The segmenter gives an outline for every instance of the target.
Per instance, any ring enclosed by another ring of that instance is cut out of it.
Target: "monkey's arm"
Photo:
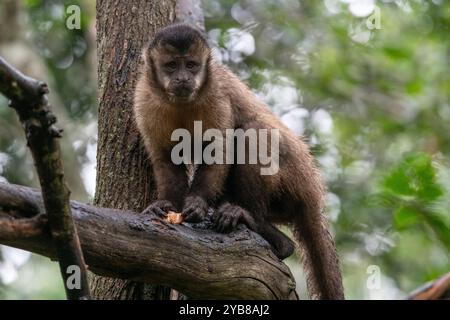
[[[170,208],[170,210],[175,210],[180,211],[183,203],[183,200],[188,190],[188,181],[186,171],[184,165],[177,165],[172,162],[169,151],[159,150],[152,150],[151,155],[154,174],[156,181],[158,197],[158,201],[164,206],[164,200],[168,206],[168,204],[172,204],[175,208]]]
[[[186,221],[190,221],[194,222],[203,220],[207,213],[209,206],[213,205],[220,197],[228,172],[229,165],[225,164],[210,164],[212,165],[202,164],[197,169],[190,189],[183,208],[183,212],[186,217]]]
[[[220,197],[226,177],[228,173],[229,165],[225,164],[213,164],[209,165],[205,164],[201,164],[198,168],[194,177],[189,193],[189,195],[202,197],[209,205],[214,204],[216,200]]]

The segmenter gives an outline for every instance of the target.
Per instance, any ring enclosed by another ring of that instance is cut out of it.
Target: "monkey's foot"
[[[283,260],[293,254],[295,250],[295,245],[293,241],[286,237],[279,242],[275,243],[276,244],[271,243],[272,247],[272,251],[279,259]]]
[[[153,202],[141,213],[146,214],[152,214],[156,215],[160,217],[166,217],[168,211],[176,211],[175,207],[173,205],[170,201],[166,200],[157,200]]]
[[[203,221],[207,215],[208,210],[209,206],[203,198],[199,196],[190,196],[186,197],[184,206],[182,212],[184,216],[184,221],[195,223]]]
[[[272,248],[272,250],[276,256],[282,260],[292,255],[295,249],[295,243],[286,235],[276,227],[269,223],[266,223],[261,226],[259,234],[268,241]]]
[[[223,233],[227,233],[235,230],[239,223],[245,223],[251,230],[256,231],[257,227],[255,222],[253,218],[248,211],[239,206],[228,203],[224,203],[215,211],[212,217],[212,220],[217,231]]]

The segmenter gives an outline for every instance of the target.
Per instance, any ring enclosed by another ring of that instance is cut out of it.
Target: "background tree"
[[[153,191],[151,169],[134,123],[132,112],[133,93],[142,48],[156,30],[171,23],[174,19],[175,1],[154,2],[137,0],[127,1],[110,1],[98,0],[97,5],[97,39],[99,104],[98,127],[97,171],[96,193],[94,203],[99,206],[140,211],[154,198]],[[116,279],[94,277],[92,281],[93,292],[96,297],[117,299],[118,298],[136,299],[162,297],[167,298],[168,293],[159,288]]]

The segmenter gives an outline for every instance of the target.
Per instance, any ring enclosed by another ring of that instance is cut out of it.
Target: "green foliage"
[[[419,153],[405,157],[402,163],[391,170],[382,183],[382,192],[381,197],[389,200],[384,203],[394,210],[394,225],[396,229],[401,230],[409,228],[426,227],[422,230],[430,236],[436,236],[450,251],[450,226],[445,219],[445,212],[440,211],[439,201],[444,194],[444,186],[437,181],[437,173],[430,156],[426,154]]]
[[[448,214],[450,189],[449,174],[450,137],[448,124],[450,120],[450,69],[448,61],[450,22],[450,3],[430,1],[375,2],[380,9],[381,29],[369,30],[366,26],[367,15],[363,18],[351,14],[349,5],[341,1],[318,1],[314,2],[282,1],[274,5],[274,1],[217,1],[222,9],[220,19],[213,13],[207,20],[208,29],[221,29],[221,39],[226,38],[226,30],[231,27],[249,31],[255,39],[256,49],[253,54],[231,65],[236,72],[248,68],[252,71],[247,79],[252,87],[261,90],[269,82],[276,83],[281,75],[291,81],[300,97],[298,104],[309,111],[310,116],[305,118],[305,135],[316,144],[313,149],[320,161],[331,193],[336,197],[330,211],[335,220],[333,224],[343,265],[347,295],[351,298],[400,297],[422,283],[450,270],[449,243],[450,227]],[[385,277],[382,293],[365,289],[366,269],[371,264],[378,265]],[[324,110],[330,113],[334,127],[330,135],[319,134],[311,123],[316,110]],[[261,77],[264,70],[271,72],[269,77]],[[277,94],[275,100],[283,98],[283,94]],[[271,99],[266,101],[276,109]],[[280,112],[283,117],[290,110]]]
[[[425,204],[436,199],[443,195],[443,188],[436,180],[436,172],[432,164],[430,156],[426,154],[416,154],[414,155],[405,157],[404,161],[400,165],[393,169],[385,179],[383,184],[386,191],[395,196],[399,197],[401,196],[412,197]]]
[[[65,0],[45,0],[37,1],[33,0],[28,2],[29,8],[28,12],[31,20],[31,27],[34,32],[34,42],[41,55],[45,58],[47,66],[55,79],[52,90],[56,90],[63,100],[65,107],[71,116],[75,118],[86,116],[95,111],[95,91],[96,87],[88,68],[92,68],[90,58],[88,54],[89,38],[89,22],[92,18],[88,9],[81,1]],[[81,25],[80,29],[68,29],[65,22],[68,17],[67,8],[72,5],[80,6],[80,14]]]

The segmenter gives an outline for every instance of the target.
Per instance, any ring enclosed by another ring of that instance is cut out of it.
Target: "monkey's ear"
[[[146,67],[150,67],[152,64],[152,59],[150,55],[150,51],[148,47],[147,46],[142,50],[141,57],[141,58],[145,66]]]

